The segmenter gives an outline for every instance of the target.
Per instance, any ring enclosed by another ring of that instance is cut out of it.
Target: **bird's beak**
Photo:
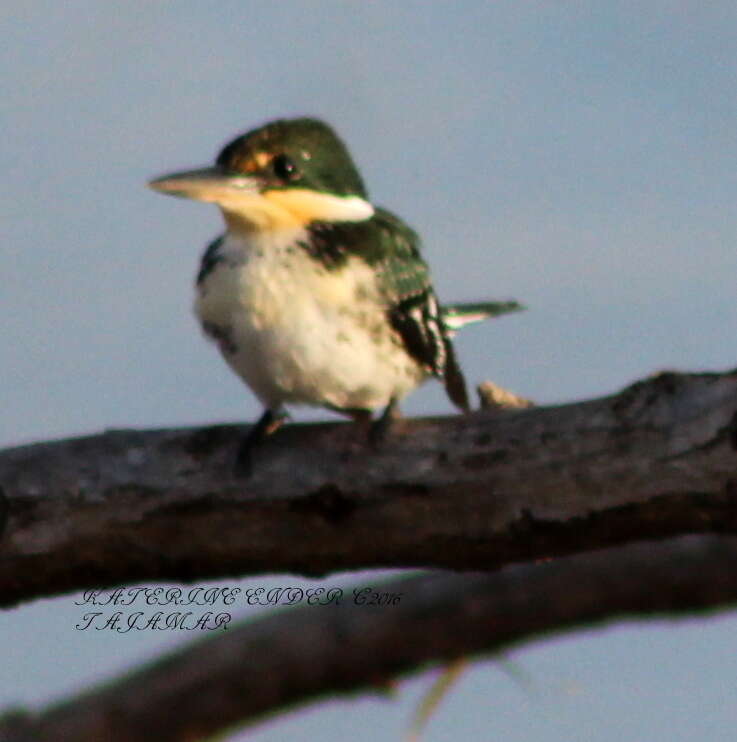
[[[148,184],[153,190],[166,194],[206,202],[220,203],[231,200],[234,196],[255,194],[259,192],[259,182],[256,178],[238,174],[229,173],[217,166],[169,174],[152,180]]]

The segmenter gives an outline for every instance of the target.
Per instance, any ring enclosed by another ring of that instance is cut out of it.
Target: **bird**
[[[173,173],[151,180],[148,186],[160,193],[218,205],[227,230],[207,246],[196,277],[195,312],[206,336],[215,342],[227,363],[262,403],[264,412],[240,444],[235,470],[250,471],[252,449],[287,419],[286,406],[303,405],[322,407],[361,421],[371,421],[374,411],[384,410],[371,429],[382,434],[398,414],[398,402],[431,376],[443,381],[449,399],[464,413],[470,410],[466,384],[450,338],[465,324],[524,308],[515,300],[439,305],[417,233],[395,214],[372,203],[362,178],[344,142],[329,125],[315,118],[276,119],[236,137],[222,148],[213,166]]]

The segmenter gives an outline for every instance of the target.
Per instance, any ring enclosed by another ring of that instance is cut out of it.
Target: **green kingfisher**
[[[225,360],[258,397],[266,410],[241,445],[237,464],[247,469],[252,445],[278,427],[285,418],[285,404],[320,406],[360,420],[370,420],[373,410],[385,409],[378,426],[392,418],[397,402],[430,376],[442,380],[451,401],[464,412],[469,410],[466,386],[451,343],[452,333],[463,324],[523,308],[515,301],[439,306],[416,232],[392,213],[371,203],[362,179],[344,143],[328,125],[314,118],[279,119],[237,137],[223,148],[213,166],[166,175],[150,182],[150,187],[163,193],[219,205],[227,230],[205,249],[197,276],[195,310],[205,334],[217,344]]]

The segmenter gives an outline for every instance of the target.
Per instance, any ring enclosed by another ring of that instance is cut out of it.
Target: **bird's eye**
[[[272,162],[273,173],[280,179],[284,181],[291,181],[299,178],[300,174],[295,164],[291,158],[283,154],[275,156]]]

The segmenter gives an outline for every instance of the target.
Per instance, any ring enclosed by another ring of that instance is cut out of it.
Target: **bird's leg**
[[[355,425],[359,428],[367,428],[371,426],[372,422],[372,415],[371,411],[366,409],[356,408],[357,409],[344,410],[343,413],[349,415]]]
[[[242,477],[249,476],[253,469],[252,451],[279,428],[288,418],[288,414],[281,408],[275,409],[266,409],[255,425],[251,427],[241,441],[236,458],[234,473],[238,476]]]
[[[369,443],[373,446],[379,446],[386,438],[390,432],[394,422],[401,417],[401,412],[399,409],[397,398],[392,398],[380,417],[372,423],[369,432]]]

